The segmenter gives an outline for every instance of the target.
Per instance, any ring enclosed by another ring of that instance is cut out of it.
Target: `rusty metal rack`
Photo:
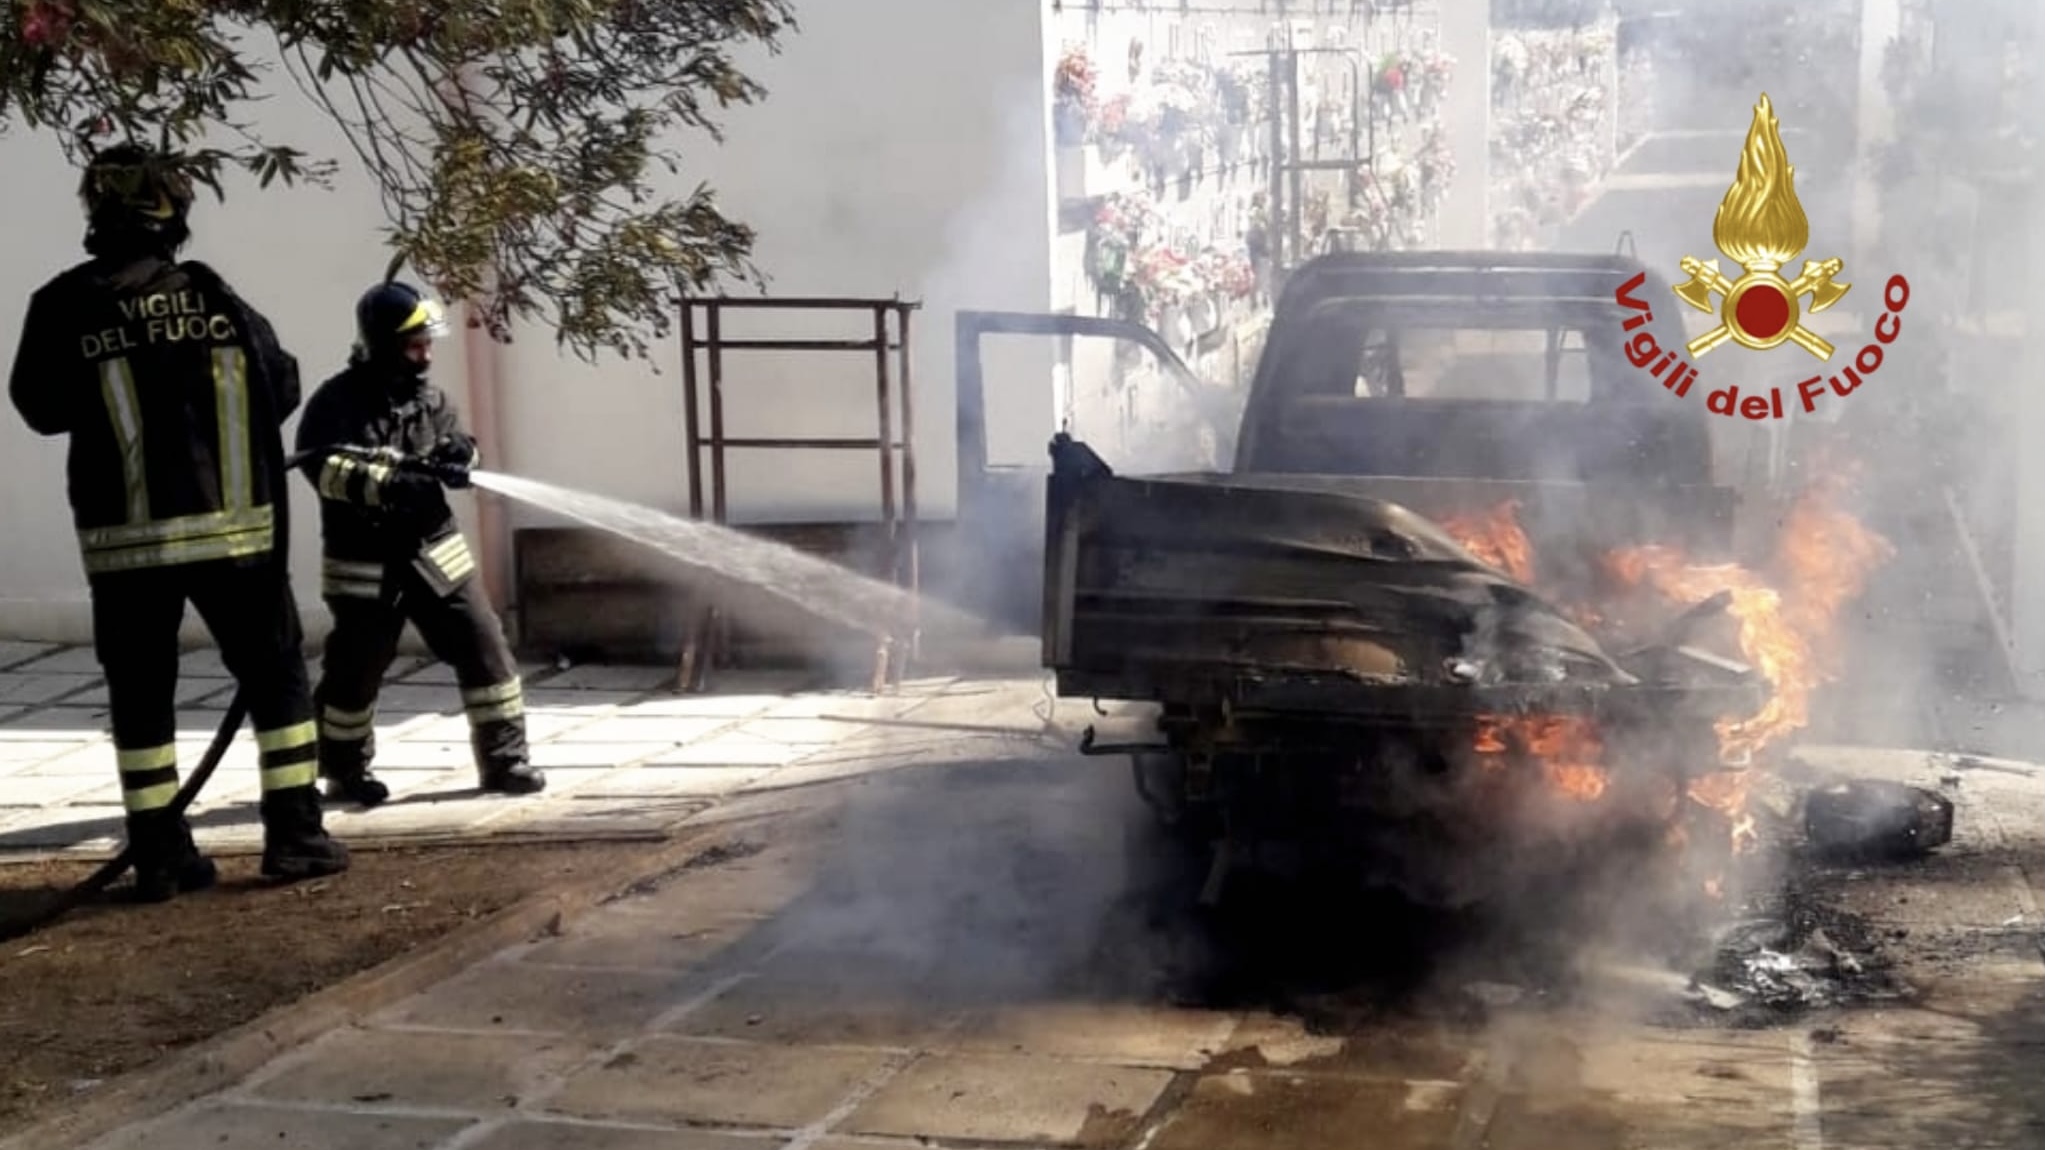
[[[704,449],[710,453],[709,519],[727,524],[726,450],[866,450],[878,455],[881,535],[886,578],[916,595],[920,588],[913,401],[910,349],[910,316],[921,304],[898,298],[684,298],[681,324],[689,512],[695,519],[705,519]],[[724,405],[726,387],[725,352],[866,352],[874,357],[877,434],[870,438],[737,437],[726,435]],[[870,339],[730,339],[723,334],[726,310],[828,312],[868,312],[873,322]],[[680,691],[702,691],[711,665],[721,659],[729,643],[726,624],[714,604],[696,608],[684,637],[677,681]],[[917,644],[913,621],[908,634],[883,634],[876,645],[872,688],[877,693],[899,684]],[[703,434],[701,393],[707,376],[709,434]],[[771,537],[777,532],[761,527],[760,533]]]

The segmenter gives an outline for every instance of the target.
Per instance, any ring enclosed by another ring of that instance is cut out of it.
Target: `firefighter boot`
[[[385,802],[390,794],[388,786],[374,776],[367,767],[351,770],[336,770],[326,775],[326,796],[330,799],[338,799],[353,802],[364,808],[372,808]]]
[[[546,783],[544,772],[521,759],[514,761],[491,760],[486,762],[480,772],[480,786],[484,791],[515,795],[537,794],[545,789]]]
[[[339,873],[349,868],[349,852],[344,845],[330,837],[324,828],[319,796],[314,786],[308,785],[264,793],[260,807],[266,837],[260,871],[266,876],[288,879],[302,879]]]
[[[480,787],[485,791],[514,795],[536,794],[545,789],[546,781],[543,772],[531,764],[524,720],[519,716],[507,720],[495,719],[475,723],[472,727],[471,744],[479,770]]]
[[[165,810],[134,813],[127,818],[127,831],[135,875],[131,898],[137,902],[155,903],[167,901],[181,893],[190,893],[212,887],[217,881],[217,866],[199,851],[184,815]]]

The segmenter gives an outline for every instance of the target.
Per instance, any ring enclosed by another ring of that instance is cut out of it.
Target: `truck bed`
[[[1458,500],[1518,499],[1531,509],[1530,520],[1576,531],[1587,516],[1616,539],[1635,518],[1643,528],[1653,509],[1570,485],[1205,475],[1121,478],[1081,443],[1054,443],[1047,503],[1043,662],[1057,674],[1059,694],[1360,721],[1452,722],[1479,713],[1571,713],[1622,720],[1743,713],[1759,705],[1758,691],[1742,670],[1667,652],[1623,665],[1552,604],[1471,556],[1433,522],[1382,494],[1396,493],[1446,509]]]

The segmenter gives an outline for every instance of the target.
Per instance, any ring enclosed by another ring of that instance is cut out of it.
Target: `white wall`
[[[1052,221],[1046,54],[1040,0],[798,0],[800,28],[777,57],[762,53],[747,66],[771,91],[766,103],[726,115],[727,145],[691,142],[677,192],[710,180],[727,209],[760,230],[757,258],[774,292],[922,299],[912,331],[920,483],[925,514],[948,515],[954,491],[952,317],[958,307],[1047,308]],[[201,194],[189,254],[216,264],[271,319],[304,366],[308,390],[345,361],[355,296],[383,271],[382,209],[337,131],[286,81],[255,119],[274,138],[345,162],[334,190],[256,191],[236,175],[225,208]],[[678,340],[662,349],[657,373],[610,358],[592,366],[556,351],[549,332],[526,331],[498,353],[498,394],[505,436],[496,467],[673,509],[686,506]],[[63,442],[33,436],[10,411],[0,421],[0,513],[13,538],[0,553],[0,636],[74,642],[89,640],[89,614],[63,486]],[[0,141],[9,190],[0,228],[0,347],[10,356],[29,292],[82,255],[75,175],[52,139],[18,130]],[[857,354],[778,361],[750,353],[728,371],[728,435],[864,435],[873,428],[872,359]],[[734,454],[730,467],[734,519],[868,516],[877,505],[877,466],[869,453]],[[294,569],[310,631],[326,626],[317,595],[316,503],[302,481],[294,485]],[[436,377],[460,402],[465,392],[460,339],[441,346]],[[1026,377],[1046,374],[1049,349],[1039,350]],[[764,335],[808,334],[782,323]],[[473,524],[471,500],[457,508]]]
[[[308,187],[257,194],[253,180],[226,173],[227,206],[202,189],[191,217],[195,238],[185,254],[212,264],[273,322],[286,346],[299,357],[307,391],[343,365],[352,336],[354,299],[381,274],[388,257],[379,243],[380,205],[367,183],[345,166],[331,191]],[[83,643],[91,638],[85,586],[64,489],[65,440],[36,437],[9,407],[0,416],[0,510],[10,541],[0,552],[0,636]],[[6,210],[0,217],[0,349],[10,366],[29,294],[45,280],[82,258],[83,219],[75,194],[77,177],[53,138],[16,128],[0,141],[0,168],[8,172]],[[290,142],[316,155],[345,156],[347,146],[339,134],[287,81],[254,119],[277,142]],[[304,481],[293,481],[293,567],[309,629],[317,635],[326,627],[317,592],[316,501]],[[441,378],[460,394],[460,341],[449,341],[442,354]],[[187,635],[200,636],[195,611],[187,614]],[[296,432],[296,417],[285,428],[287,446]]]
[[[924,303],[911,322],[920,501],[924,515],[948,515],[955,491],[952,322],[958,308],[1049,308],[1052,221],[1047,62],[1039,0],[797,0],[799,30],[779,56],[748,60],[749,72],[770,91],[764,103],[725,114],[727,143],[689,142],[679,191],[707,179],[726,210],[759,230],[756,263],[772,277],[771,295],[902,297]],[[687,505],[679,335],[660,351],[659,374],[612,360],[587,366],[534,332],[504,351],[499,380],[509,466],[522,474],[673,510]],[[872,436],[875,425],[872,357],[863,353],[735,353],[726,357],[727,436]],[[867,452],[732,451],[727,460],[733,521],[872,518],[878,509],[878,461]],[[727,325],[728,337],[866,337],[858,317],[824,327],[796,312],[769,312],[753,323]],[[989,369],[991,385],[1048,390],[1047,347],[1035,349],[1033,373]]]

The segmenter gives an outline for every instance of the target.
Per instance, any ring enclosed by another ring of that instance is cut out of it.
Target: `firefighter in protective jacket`
[[[447,332],[441,305],[407,284],[387,281],[367,291],[357,305],[358,344],[347,368],[314,391],[298,432],[299,465],[319,491],[323,534],[322,589],[334,620],[315,694],[319,709],[320,761],[331,795],[372,807],[388,798],[388,788],[371,774],[375,701],[408,619],[432,652],[455,670],[483,790],[526,795],[544,789],[544,775],[529,764],[520,677],[443,489],[464,487],[478,452],[443,392],[428,381],[432,343]]]
[[[187,241],[191,183],[169,156],[122,144],[96,155],[81,180],[89,258],[41,286],[29,303],[10,378],[11,401],[29,427],[44,436],[68,436],[68,494],[90,593],[95,651],[104,672],[138,897],[154,901],[214,884],[216,868],[196,847],[186,819],[169,809],[178,788],[175,705],[180,629],[188,600],[209,629],[253,719],[260,755],[265,874],[292,879],[346,870],[349,853],[326,834],[316,785],[315,730],[299,611],[289,582],[287,552],[288,475],[281,425],[300,403],[299,369],[266,320],[207,265],[177,256]]]

